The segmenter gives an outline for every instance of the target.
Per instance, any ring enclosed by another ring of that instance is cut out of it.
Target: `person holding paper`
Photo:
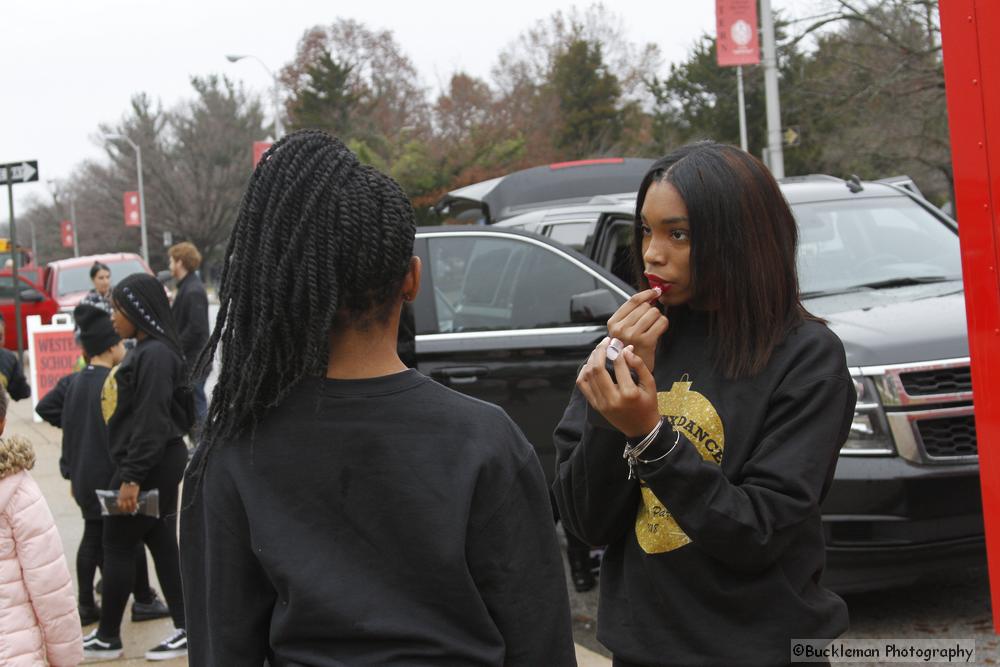
[[[146,653],[147,660],[163,660],[186,655],[185,621],[176,540],[176,516],[178,489],[187,459],[187,450],[182,437],[194,420],[193,398],[187,380],[187,369],[167,298],[158,279],[142,272],[122,279],[112,292],[114,330],[124,339],[133,338],[138,342],[104,384],[102,399],[109,430],[109,451],[116,468],[112,487],[119,487],[118,506],[124,513],[136,513],[139,491],[159,490],[160,516],[104,516],[104,586],[101,619],[98,628],[83,640],[87,657],[113,658],[122,654],[120,623],[134,578],[133,556],[136,545],[144,542],[149,549],[176,629],[169,637]]]

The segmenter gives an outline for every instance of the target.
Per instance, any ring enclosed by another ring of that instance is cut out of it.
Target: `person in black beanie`
[[[95,490],[109,488],[114,469],[108,450],[108,435],[101,404],[102,391],[106,380],[125,355],[123,342],[113,328],[110,317],[102,308],[81,303],[74,311],[74,320],[78,328],[87,364],[80,372],[65,376],[39,401],[36,411],[45,421],[63,430],[60,472],[64,478],[71,481],[71,492],[81,510],[85,526],[76,557],[79,611],[83,626],[99,621],[100,611],[94,597],[94,580],[97,568],[103,568],[102,532],[103,520]],[[136,574],[133,589],[134,601],[131,614],[133,622],[162,618],[170,613],[150,587],[144,547],[137,545],[134,557]]]
[[[103,603],[100,626],[83,640],[86,657],[114,658],[122,655],[120,624],[135,572],[130,559],[137,544],[144,542],[151,552],[157,572],[176,630],[158,645],[145,653],[148,660],[164,660],[186,655],[187,649],[176,534],[178,488],[187,459],[187,450],[181,436],[190,429],[193,418],[193,405],[184,358],[164,288],[154,276],[140,273],[123,278],[112,292],[114,330],[123,338],[134,338],[138,341],[106,384],[103,396],[109,430],[109,450],[115,469],[111,487],[119,487],[118,508],[126,514],[104,517],[103,548],[105,557]],[[136,515],[140,491],[159,489],[159,517]]]

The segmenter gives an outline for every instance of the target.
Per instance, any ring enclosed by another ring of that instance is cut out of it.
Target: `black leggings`
[[[78,599],[81,606],[95,606],[94,589],[94,581],[97,568],[103,568],[103,519],[85,519],[84,532],[77,552],[76,563],[79,592]],[[152,598],[144,546],[140,542],[135,551],[135,581],[132,591],[134,599],[141,602],[150,602]]]
[[[176,532],[178,489],[187,460],[187,450],[182,440],[178,439],[167,445],[163,458],[141,484],[141,490],[159,489],[159,518],[143,516],[105,516],[103,533],[104,565],[103,601],[101,619],[97,634],[103,640],[117,639],[120,634],[120,626],[135,574],[134,557],[136,546],[145,542],[152,555],[158,579],[176,628],[185,628],[185,623]]]

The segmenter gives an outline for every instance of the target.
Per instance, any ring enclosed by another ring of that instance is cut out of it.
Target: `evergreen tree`
[[[620,112],[618,105],[621,95],[621,88],[616,77],[607,70],[603,60],[601,44],[578,39],[570,43],[565,50],[557,56],[552,69],[551,85],[557,97],[561,116],[561,121],[556,140],[556,146],[568,153],[568,157],[583,157],[605,151],[616,143],[620,137],[622,128]]]
[[[335,59],[329,50],[323,50],[318,59],[307,66],[306,73],[307,81],[298,94],[290,103],[288,108],[292,129],[316,128],[323,129],[345,140],[351,136],[351,118],[359,99],[359,95],[351,89],[351,67]]]

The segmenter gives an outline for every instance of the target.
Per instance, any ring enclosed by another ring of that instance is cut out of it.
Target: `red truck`
[[[26,332],[26,318],[31,315],[40,315],[44,325],[50,323],[53,315],[59,312],[70,313],[93,286],[90,277],[90,270],[95,261],[106,265],[111,271],[112,286],[127,275],[140,272],[153,273],[140,256],[133,253],[109,253],[53,261],[43,266],[31,264],[19,268],[18,272],[21,294],[21,320],[22,332]],[[8,349],[17,350],[16,330],[14,326],[14,289],[13,276],[10,268],[4,268],[0,273],[0,311],[6,323],[3,345]],[[27,347],[27,337],[22,333],[23,345]]]

